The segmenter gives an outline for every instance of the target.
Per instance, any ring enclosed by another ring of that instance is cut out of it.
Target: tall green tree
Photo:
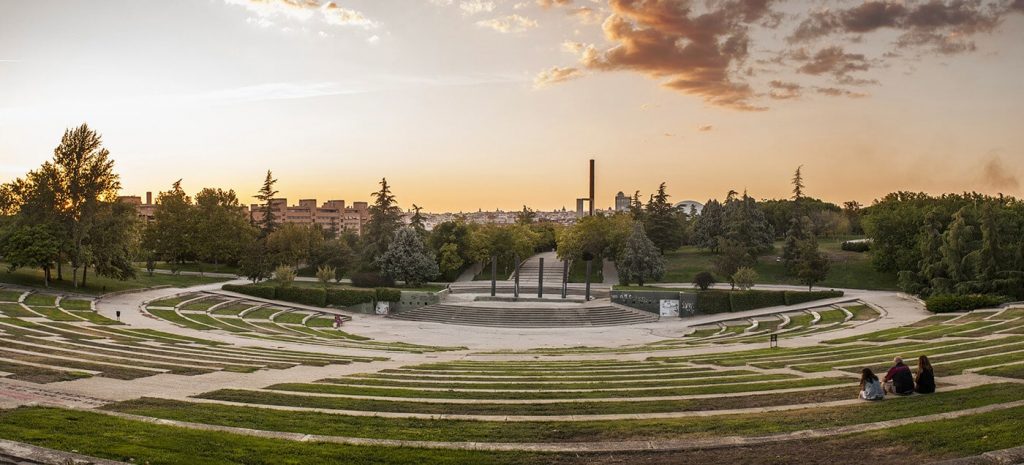
[[[723,209],[722,219],[723,229],[723,237],[746,248],[751,255],[755,257],[773,249],[774,231],[772,226],[766,218],[757,201],[745,191],[741,196],[737,197],[735,192],[730,192]]]
[[[516,222],[519,224],[528,225],[533,224],[536,218],[536,212],[525,205],[524,204],[521,211],[517,213],[516,218]]]
[[[386,179],[384,177],[379,184],[381,186],[379,190],[371,194],[374,200],[373,204],[369,208],[369,217],[363,237],[363,266],[367,269],[375,268],[376,259],[386,251],[395,233],[402,225],[402,210],[398,207],[397,202]]]
[[[60,249],[60,238],[52,229],[44,225],[12,224],[0,229],[0,252],[10,272],[22,267],[38,268],[43,271],[43,281],[44,287],[49,287],[50,279],[50,270],[55,266]]]
[[[216,264],[237,264],[250,242],[256,239],[259,231],[248,221],[245,208],[240,203],[234,191],[215,188],[205,188],[195,195],[195,215],[193,222],[195,229],[195,250],[198,260]]]
[[[660,280],[664,273],[664,260],[661,253],[653,242],[646,234],[642,223],[638,221],[633,224],[632,230],[624,245],[620,254],[616,261],[616,267],[621,285],[628,285],[633,282],[641,286],[648,282]]]
[[[423,243],[421,237],[410,227],[404,227],[396,230],[393,240],[389,242],[388,250],[377,259],[377,264],[381,270],[381,274],[391,279],[404,281],[407,286],[416,287],[434,278],[440,273],[435,259]]]
[[[819,250],[817,241],[813,237],[800,243],[800,251],[799,258],[796,264],[796,275],[802,283],[807,285],[809,290],[812,290],[814,285],[824,280],[827,276],[830,269],[830,262],[827,256]]]
[[[666,185],[663,181],[648,203],[645,210],[644,225],[648,236],[662,254],[681,247],[683,239],[683,226],[680,220],[679,211],[668,200],[669,196],[666,191]]]
[[[422,207],[421,207],[413,203],[412,208],[414,212],[410,219],[410,226],[419,234],[421,238],[426,237],[427,234],[425,226],[425,216],[421,213]]]
[[[717,199],[709,199],[702,210],[695,218],[693,226],[693,242],[697,247],[715,252],[717,252],[722,238],[724,234],[723,225],[723,206]]]
[[[195,259],[196,255],[195,250],[196,241],[195,234],[195,209],[191,199],[182,187],[180,179],[173,183],[170,190],[158,194],[152,222],[146,225],[143,240],[144,248],[157,257],[170,265],[173,273],[179,271],[182,264]]]
[[[258,222],[261,233],[261,237],[265,237],[274,231],[278,225],[277,219],[273,207],[272,201],[278,192],[274,187],[277,181],[273,176],[271,170],[268,170],[262,186],[254,197],[260,202],[262,213],[261,217]]]

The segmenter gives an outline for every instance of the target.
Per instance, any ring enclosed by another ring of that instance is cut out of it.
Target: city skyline
[[[64,129],[86,122],[101,133],[121,175],[123,196],[160,192],[180,177],[189,194],[205,187],[232,188],[247,205],[268,168],[279,179],[278,190],[287,198],[366,200],[386,176],[404,210],[416,203],[430,212],[573,208],[576,198],[587,196],[586,160],[597,159],[596,208],[611,208],[616,192],[650,194],[664,180],[674,201],[723,198],[730,189],[747,190],[756,198],[788,197],[792,172],[802,164],[809,195],[837,203],[852,199],[867,204],[893,190],[1022,194],[1024,139],[1017,122],[1024,100],[1017,81],[1024,68],[1024,4],[1020,0],[964,2],[801,2],[569,1],[427,0],[403,3],[358,1],[211,0],[165,3],[115,1],[99,3],[30,2],[6,5],[0,23],[0,179],[11,180],[49,158]]]

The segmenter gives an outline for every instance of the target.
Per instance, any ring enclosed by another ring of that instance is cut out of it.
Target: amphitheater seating
[[[658,319],[656,315],[616,305],[544,306],[517,306],[510,304],[500,306],[472,305],[463,305],[455,303],[442,303],[417,308],[390,315],[391,318],[410,321],[421,321],[473,326],[536,328],[555,328],[623,325],[654,322]]]

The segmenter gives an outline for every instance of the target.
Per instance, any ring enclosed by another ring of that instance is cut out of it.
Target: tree
[[[173,183],[169,191],[159,193],[157,197],[157,205],[154,212],[154,219],[146,227],[143,240],[144,248],[170,265],[172,272],[176,272],[180,269],[180,265],[195,258],[195,216],[192,201],[181,186],[181,179]]]
[[[753,268],[747,267],[741,267],[732,275],[731,280],[734,285],[741,290],[745,291],[750,289],[755,286],[755,282],[758,278],[758,274]]]
[[[806,216],[796,216],[790,219],[790,226],[785,235],[781,258],[782,258],[787,273],[795,274],[796,264],[800,256],[800,246],[803,242],[812,238],[813,236],[811,220]]]
[[[533,224],[536,218],[536,212],[525,205],[524,204],[521,211],[517,213],[516,217],[516,221],[518,224],[527,225]]]
[[[99,210],[95,222],[95,227],[88,240],[90,251],[88,265],[92,266],[98,275],[114,279],[123,280],[136,278],[136,270],[134,262],[139,252],[139,220],[134,206],[124,203],[116,202],[103,204]],[[83,268],[82,282],[84,286],[86,275]]]
[[[336,270],[332,267],[328,265],[324,265],[317,268],[316,276],[321,285],[324,289],[328,288],[331,280],[335,279],[336,275]]]
[[[734,241],[723,239],[719,254],[713,258],[713,262],[715,271],[719,276],[729,280],[733,289],[737,284],[731,279],[740,268],[752,266],[756,261],[747,248]]]
[[[818,283],[826,278],[830,268],[829,260],[827,256],[819,251],[817,241],[813,238],[803,241],[800,245],[800,254],[799,259],[796,265],[796,274],[802,283],[808,285],[809,290],[813,289],[814,284]]]
[[[798,166],[792,179],[793,189],[793,200],[797,202],[801,200],[804,197],[803,190],[805,186],[804,185],[802,174],[802,165]]]
[[[633,221],[644,221],[644,207],[642,202],[640,199],[640,191],[636,190],[630,201],[629,212]]]
[[[314,248],[309,259],[309,266],[319,269],[321,267],[328,266],[333,269],[335,273],[334,278],[338,282],[346,272],[352,269],[354,258],[352,249],[344,239],[333,239],[325,241],[317,247]]]
[[[254,283],[270,278],[273,270],[273,265],[263,240],[256,240],[251,243],[243,255],[239,263],[240,274],[244,276]]]
[[[437,257],[439,268],[445,280],[454,281],[466,265],[477,261],[473,254],[471,239],[473,234],[471,226],[462,221],[447,221],[437,225],[427,238],[427,244]]]
[[[426,248],[419,236],[411,227],[404,227],[397,230],[388,248],[377,260],[377,265],[383,275],[391,279],[404,281],[407,286],[416,287],[436,277],[440,272],[434,258]]]
[[[388,250],[390,242],[401,225],[402,211],[397,205],[395,197],[392,193],[385,177],[379,184],[381,187],[379,191],[372,193],[375,202],[369,207],[369,218],[366,225],[366,231],[364,235],[363,258],[364,268],[370,269],[375,266],[376,258]]]
[[[438,255],[438,263],[439,271],[445,278],[457,275],[462,269],[465,263],[460,253],[456,243],[448,242],[441,246]]]
[[[78,287],[78,270],[83,268],[83,277],[88,264],[90,252],[87,241],[95,226],[96,216],[103,202],[116,202],[116,195],[120,187],[119,177],[113,170],[113,161],[109,157],[109,151],[102,146],[102,137],[83,123],[78,128],[66,130],[59,145],[54,149],[53,162],[45,164],[42,171],[50,174],[51,181],[55,184],[60,216],[66,226],[68,256],[72,269],[73,286]]]
[[[273,207],[272,201],[279,192],[273,188],[277,181],[273,176],[271,170],[268,170],[262,186],[254,197],[261,203],[262,217],[258,222],[261,233],[261,237],[265,237],[274,231],[277,227],[277,221]]]
[[[664,275],[664,261],[659,251],[655,245],[647,236],[644,230],[643,223],[639,222],[634,222],[633,228],[616,262],[616,266],[619,276],[620,282],[625,285],[635,282],[642,287],[645,282],[656,281]]]
[[[706,202],[704,207],[700,213],[695,217],[693,228],[693,242],[697,247],[709,250],[713,252],[717,252],[720,244],[720,240],[723,234],[723,209],[722,204],[717,200],[711,199]]]
[[[669,196],[666,192],[666,184],[663,182],[647,204],[645,213],[644,224],[649,237],[663,255],[668,250],[674,250],[682,245],[683,230],[678,211],[668,200]]]
[[[293,267],[286,265],[279,265],[274,272],[274,279],[283,287],[289,287],[294,281],[296,277],[296,272]]]
[[[426,237],[425,218],[421,213],[422,207],[415,204],[412,205],[414,212],[410,219],[410,226],[414,228],[418,234],[422,237]]]
[[[222,263],[237,264],[243,252],[260,232],[248,221],[245,209],[240,203],[234,191],[215,188],[205,188],[196,194],[193,224],[195,241],[195,257],[202,261],[217,264]]]
[[[723,208],[722,224],[723,228],[723,237],[738,244],[746,249],[753,257],[766,252],[772,250],[774,241],[774,230],[756,201],[746,191],[738,199],[734,191],[729,195]]]
[[[716,282],[714,277],[711,272],[705,271],[701,271],[694,276],[692,283],[701,290],[705,291],[712,287]]]
[[[60,240],[50,228],[44,225],[13,225],[0,232],[0,252],[7,264],[10,272],[22,267],[40,268],[43,272],[44,287],[48,287],[50,280],[50,272],[58,257],[60,246]]]

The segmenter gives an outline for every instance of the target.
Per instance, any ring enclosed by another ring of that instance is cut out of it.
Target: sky
[[[1024,0],[797,1],[793,0],[117,0],[0,0],[0,182],[18,177],[50,158],[64,130],[85,122],[101,133],[120,173],[125,196],[165,190],[180,177],[189,193],[208,187],[234,188],[243,202],[251,202],[268,169],[273,171],[280,195],[296,203],[299,198],[366,200],[386,176],[403,209],[415,203],[430,212],[573,207],[587,192],[587,159],[597,160],[597,208],[612,207],[615,193],[640,191],[644,199],[664,181],[673,200],[723,198],[729,190],[747,191],[756,198],[788,197],[793,170],[802,165],[807,194],[838,203],[852,199],[867,204],[891,191],[1024,193]]]

